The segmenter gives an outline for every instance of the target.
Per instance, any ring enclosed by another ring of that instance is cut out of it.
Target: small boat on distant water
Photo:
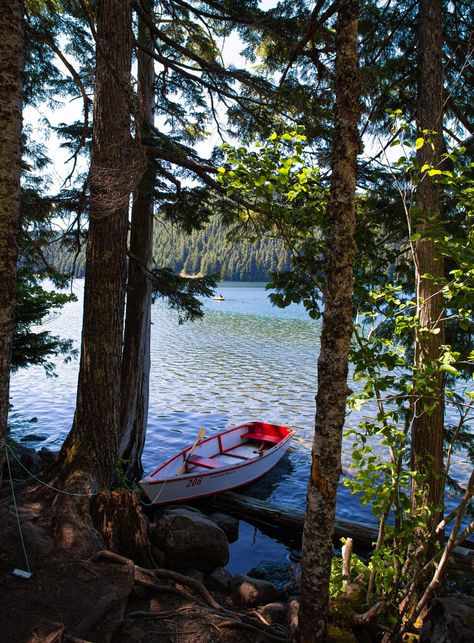
[[[260,478],[276,465],[285,453],[294,432],[288,427],[261,422],[251,422],[220,432],[205,439],[198,439],[193,446],[187,447],[161,465],[139,483],[145,494],[152,504],[163,504],[172,502],[187,501],[215,494],[247,484]]]
[[[221,294],[219,295],[217,295],[213,297],[213,300],[218,301],[224,301],[225,299],[223,295]]]

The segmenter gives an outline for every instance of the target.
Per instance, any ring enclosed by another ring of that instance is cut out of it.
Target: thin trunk
[[[436,132],[430,136],[435,146],[425,144],[418,152],[418,160],[421,166],[426,163],[437,166],[440,162],[443,143],[442,138],[443,87],[442,70],[442,0],[421,0],[420,4],[418,44],[419,48],[419,72],[417,114],[419,131],[428,130]],[[412,433],[412,467],[426,475],[426,481],[423,485],[413,484],[412,505],[414,510],[427,505],[433,509],[438,508],[432,523],[437,524],[443,503],[443,479],[442,472],[444,417],[444,404],[426,396],[426,388],[420,387],[418,392],[423,396],[416,404]],[[444,273],[443,260],[437,253],[435,244],[432,240],[420,238],[416,243],[416,278],[417,312],[420,326],[415,337],[415,365],[420,374],[425,374],[431,363],[439,357],[444,340],[444,325],[440,320],[443,315],[443,299],[438,282]],[[426,174],[417,189],[416,198],[421,217],[425,219],[417,225],[417,232],[424,233],[436,224],[442,208],[442,186]],[[429,387],[434,391],[433,398],[443,398],[443,374],[439,372],[430,377]],[[425,273],[432,275],[434,280],[424,278]],[[426,407],[434,405],[434,409],[428,412]]]
[[[348,0],[340,5],[336,35],[336,72],[335,83],[336,101],[334,138],[333,142],[331,191],[328,212],[328,238],[326,252],[325,299],[318,373],[317,407],[310,479],[308,485],[306,514],[303,535],[301,599],[297,640],[304,642],[326,641],[328,599],[337,488],[341,470],[341,447],[347,395],[348,354],[352,328],[352,302],[353,262],[355,251],[355,208],[356,160],[360,145],[357,127],[360,111],[357,37],[359,4],[357,0]]]
[[[12,0],[2,4],[0,11],[0,120],[1,124],[0,133],[0,314],[0,483],[1,485],[5,453],[4,449],[7,431],[12,339],[16,281],[16,266],[18,251],[18,240],[20,225],[20,182],[22,103],[22,83],[24,48],[24,26],[23,19],[24,9],[22,0]]]
[[[141,460],[145,439],[148,412],[149,392],[151,313],[151,283],[147,272],[152,266],[152,247],[154,200],[153,196],[154,170],[150,163],[134,194],[131,225],[124,345],[122,368],[120,432],[119,457],[126,461],[124,472],[129,479],[139,479],[143,472]],[[144,142],[153,125],[154,87],[154,62],[147,54],[139,50],[138,55],[138,91],[140,110],[137,126],[139,139]],[[153,48],[149,31],[140,19],[138,39],[149,48]]]
[[[126,266],[126,251],[129,197],[133,171],[130,152],[130,82],[131,56],[131,0],[99,0],[97,7],[97,40],[93,142],[92,150],[90,223],[88,232],[81,356],[76,411],[73,426],[62,448],[59,460],[64,476],[72,476],[84,487],[97,484],[99,488],[109,486],[115,476],[119,434],[120,388],[120,375]]]

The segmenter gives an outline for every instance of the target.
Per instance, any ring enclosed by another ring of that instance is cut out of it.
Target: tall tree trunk
[[[360,144],[357,126],[360,112],[359,97],[358,47],[357,46],[359,1],[347,0],[340,5],[336,30],[335,123],[332,157],[332,172],[330,198],[328,210],[328,237],[326,250],[324,308],[320,353],[318,363],[318,387],[316,401],[317,406],[310,478],[308,484],[307,503],[303,534],[301,600],[299,611],[297,640],[304,642],[326,641],[327,612],[337,489],[341,470],[341,447],[347,396],[348,355],[352,328],[353,263],[355,251],[355,212],[356,162]]]
[[[120,435],[119,457],[127,461],[123,471],[129,479],[139,479],[143,472],[141,458],[145,441],[149,395],[151,312],[151,284],[148,272],[152,266],[152,245],[154,204],[153,191],[155,172],[150,161],[147,168],[134,194],[131,225],[124,345],[122,367]],[[154,88],[154,61],[149,55],[139,50],[138,55],[138,82],[139,114],[137,121],[137,135],[144,143],[153,126]],[[138,39],[149,49],[153,49],[153,43],[148,27],[139,18]],[[148,0],[149,10],[152,14],[152,2]]]
[[[62,467],[62,474],[77,481],[81,489],[92,487],[104,488],[110,485],[115,475],[118,450],[120,399],[120,371],[121,363],[129,197],[132,179],[130,122],[131,18],[131,0],[99,0],[97,7],[97,27],[96,64],[93,139],[90,178],[91,191],[90,218],[87,246],[83,326],[76,410],[73,426],[62,448],[59,460]]]
[[[16,266],[18,251],[18,239],[20,224],[20,176],[22,109],[22,83],[24,48],[23,0],[12,0],[2,3],[0,10],[0,191],[0,485],[2,480],[7,428],[13,323],[16,281]]]
[[[418,150],[418,160],[421,166],[426,163],[437,166],[440,162],[443,145],[442,135],[443,91],[442,64],[442,0],[420,0],[418,47],[419,67],[417,114],[419,131],[429,130],[435,133],[430,136],[434,144],[434,150],[428,143]],[[430,377],[429,388],[433,390],[433,398],[426,394],[426,387],[420,387],[417,392],[423,397],[415,403],[412,436],[412,467],[426,476],[426,481],[420,485],[414,482],[412,490],[412,505],[414,510],[427,505],[433,509],[438,508],[433,520],[438,516],[443,504],[443,479],[442,472],[444,417],[444,405],[440,400],[443,396],[443,376],[440,371]],[[415,337],[415,366],[421,375],[425,374],[431,363],[439,357],[444,343],[443,304],[443,298],[438,281],[444,274],[443,260],[437,253],[433,240],[420,238],[416,242],[416,282],[417,312],[420,326]],[[417,188],[416,197],[420,217],[424,219],[416,228],[417,232],[426,233],[436,223],[442,208],[442,186],[426,174]],[[424,278],[425,273],[432,275],[435,280]],[[426,407],[435,404],[434,410],[427,411]]]

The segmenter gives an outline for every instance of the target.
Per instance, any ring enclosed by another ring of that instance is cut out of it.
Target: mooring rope
[[[25,559],[27,570],[31,576],[31,570],[27,553],[19,516],[14,487],[11,471],[9,456],[8,451],[10,447],[6,444],[7,448],[5,450],[6,454],[6,458],[8,471],[10,479],[12,494],[16,517],[19,532],[23,551]]]
[[[0,441],[6,448],[7,457],[8,459],[8,451],[10,451],[12,455],[18,463],[24,470],[32,478],[40,484],[47,488],[64,495],[76,497],[92,497],[97,496],[99,492],[89,493],[77,493],[65,491],[51,485],[40,479],[23,464],[9,444],[2,440]],[[140,499],[140,503],[145,506],[152,506],[161,495],[166,484],[166,479],[165,482],[155,497],[152,502],[146,502]],[[9,461],[7,460],[10,479],[13,485],[10,469]]]
[[[10,449],[11,453],[20,466],[35,480],[42,485],[58,493],[65,495],[76,497],[92,497],[98,495],[98,492],[90,493],[82,493],[68,492],[57,488],[41,480],[26,467],[17,456],[11,447],[5,441],[1,440],[0,441],[6,448],[7,456]],[[11,472],[10,474],[10,480],[11,478]],[[10,467],[9,470],[10,473]]]

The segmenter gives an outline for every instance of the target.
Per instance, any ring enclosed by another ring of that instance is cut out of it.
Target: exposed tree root
[[[198,580],[170,570],[160,569],[145,569],[135,564],[135,584],[158,593],[172,593],[188,601],[196,602],[200,607],[199,617],[207,620],[220,619],[215,624],[218,628],[223,627],[227,628],[231,627],[254,633],[259,639],[273,641],[288,641],[288,632],[283,626],[273,626],[269,624],[259,615],[250,615],[225,608],[218,603],[211,595],[205,586]],[[89,562],[106,561],[126,565],[132,563],[129,559],[108,550],[104,550],[97,553]],[[166,612],[166,617],[160,612],[139,610],[128,615],[128,618],[138,617],[143,618],[168,618],[179,615],[179,612]],[[188,587],[196,592],[197,596],[179,587],[156,583],[156,577],[166,579],[184,587]]]
[[[22,554],[15,514],[8,502],[0,505],[0,518],[4,527],[0,536],[0,575],[5,589],[2,607],[6,625],[0,625],[0,639],[15,643],[27,640],[31,643],[82,643],[92,641],[123,643],[141,636],[140,631],[160,636],[164,642],[201,643],[223,641],[288,641],[288,632],[281,624],[270,625],[259,613],[236,611],[220,604],[200,581],[167,569],[143,567],[122,554],[128,526],[122,527],[121,520],[139,525],[139,539],[132,544],[138,556],[147,550],[147,532],[145,520],[136,522],[134,514],[140,515],[140,508],[132,501],[129,511],[120,512],[117,508],[125,505],[129,496],[121,492],[103,495],[90,515],[90,497],[58,494],[30,488],[19,493],[19,522],[30,524],[26,532],[34,539],[27,543],[33,575],[29,581],[20,581],[11,574],[13,566],[22,566]],[[105,549],[105,539],[122,553]],[[25,615],[21,610],[25,603],[32,607]],[[152,561],[145,556],[139,559],[149,565]],[[101,535],[95,527],[98,521]]]

